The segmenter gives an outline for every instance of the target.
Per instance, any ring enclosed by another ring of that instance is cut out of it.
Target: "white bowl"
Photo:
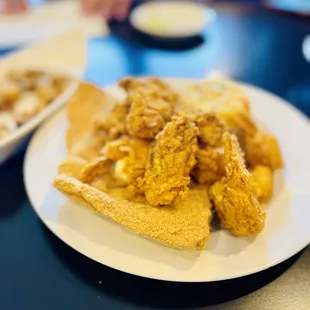
[[[2,139],[0,139],[0,164],[4,163],[8,159],[12,156],[27,139],[32,132],[44,121],[67,102],[67,101],[72,95],[76,89],[78,85],[78,81],[77,74],[69,70],[54,70],[42,68],[34,68],[48,72],[52,74],[59,74],[70,77],[72,80],[66,90],[62,93],[42,111],[28,121],[23,125],[19,127],[9,135]],[[33,67],[29,68],[23,67],[24,68],[18,67],[18,69],[34,69]]]
[[[176,39],[187,38],[201,34],[207,25],[214,21],[216,15],[214,11],[201,4],[189,1],[153,1],[151,2],[147,2],[134,9],[130,15],[129,19],[132,26],[136,29],[151,36],[166,38],[174,38]]]

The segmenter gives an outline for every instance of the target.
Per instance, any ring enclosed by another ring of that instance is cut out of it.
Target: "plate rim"
[[[101,262],[100,260],[90,256],[86,251],[79,250],[76,246],[72,245],[53,229],[52,225],[49,225],[47,221],[40,215],[39,211],[36,207],[30,194],[29,185],[26,176],[27,163],[29,159],[32,147],[40,133],[55,119],[61,116],[65,111],[66,107],[64,106],[54,114],[36,131],[28,145],[25,155],[23,165],[23,179],[26,193],[32,208],[36,214],[46,227],[59,239],[71,248],[86,257],[100,264],[119,271],[135,276],[148,279],[170,282],[189,283],[200,283],[215,282],[235,279],[247,276],[261,272],[280,264],[300,252],[310,244],[310,234],[308,237],[308,241],[303,244],[293,251],[295,253],[290,253],[271,263],[267,263],[259,267],[248,272],[241,272],[231,276],[224,276],[213,279],[201,280],[202,279],[194,280],[190,280],[180,277],[177,279],[171,279],[159,276],[150,276],[132,272],[130,271]],[[237,83],[244,87],[258,91],[272,97],[291,109],[293,113],[297,113],[302,119],[308,123],[310,129],[310,121],[305,114],[304,114],[294,106],[289,103],[289,102],[278,96],[254,85],[237,81]],[[193,81],[203,81],[203,79],[196,79],[172,77],[174,78],[164,78],[164,80]],[[103,88],[105,89],[117,86],[117,84],[110,84]]]

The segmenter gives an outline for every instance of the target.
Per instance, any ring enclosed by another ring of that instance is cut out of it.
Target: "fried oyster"
[[[145,81],[128,78],[120,81],[119,85],[126,90],[127,94],[126,103],[131,107],[126,118],[126,127],[130,135],[136,138],[143,139],[153,139],[171,118],[174,112],[174,108],[177,97],[176,93],[165,83],[155,78],[146,79]]]
[[[145,196],[150,204],[155,205],[168,205],[176,199],[184,197],[188,191],[188,185],[190,182],[190,173],[196,162],[196,153],[198,149],[197,142],[198,130],[194,123],[188,118],[184,116],[175,116],[156,137],[156,141],[154,147],[151,151],[150,157],[147,166],[144,181]]]

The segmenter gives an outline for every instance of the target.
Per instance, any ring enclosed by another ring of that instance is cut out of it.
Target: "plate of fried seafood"
[[[37,131],[28,148],[24,168],[25,185],[31,202],[38,215],[50,230],[71,247],[92,259],[110,267],[139,276],[170,281],[195,282],[215,281],[239,277],[257,272],[279,263],[303,249],[310,242],[310,197],[306,180],[310,172],[310,148],[304,142],[310,131],[308,119],[283,100],[256,87],[224,80],[202,80],[143,78],[123,78],[118,84],[102,90],[83,81],[64,109],[54,116]]]
[[[62,72],[52,72],[47,70],[35,68],[15,68],[3,74],[0,78],[0,163],[6,160],[10,155],[16,151],[19,146],[35,128],[58,108],[68,100],[75,90],[77,86],[77,82],[72,79],[69,74]]]

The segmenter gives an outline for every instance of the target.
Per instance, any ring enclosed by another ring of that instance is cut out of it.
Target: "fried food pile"
[[[54,181],[54,186],[70,198],[112,219],[139,234],[150,238],[171,247],[184,250],[203,250],[209,241],[212,215],[216,213],[223,227],[236,236],[253,236],[258,234],[264,229],[266,214],[263,207],[273,195],[273,172],[284,165],[277,139],[273,135],[258,128],[252,118],[249,100],[239,85],[226,81],[209,81],[195,84],[179,92],[163,81],[156,78],[139,79],[125,78],[118,83],[126,95],[124,100],[117,101],[91,84],[82,83],[68,104],[68,117],[70,124],[67,133],[68,158],[59,166],[58,174]]]
[[[13,70],[0,80],[0,139],[5,137],[36,115],[50,103],[61,93],[65,90],[68,85],[68,78],[60,75],[52,75],[40,70]]]

